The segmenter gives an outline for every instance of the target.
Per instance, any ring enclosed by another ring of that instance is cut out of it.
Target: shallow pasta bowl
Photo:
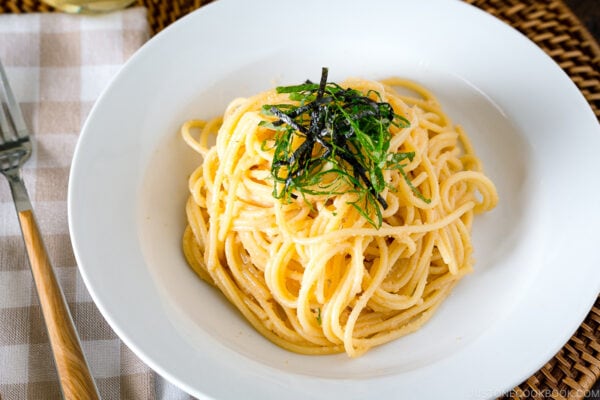
[[[378,1],[356,4],[340,0],[295,2],[220,0],[192,13],[153,38],[126,64],[95,105],[85,125],[75,153],[69,188],[69,220],[75,252],[85,282],[96,304],[117,334],[139,357],[166,378],[196,397],[221,399],[254,398],[268,399],[371,398],[394,395],[399,398],[494,398],[530,376],[559,350],[585,317],[600,289],[595,234],[600,226],[600,188],[592,183],[600,173],[596,152],[600,147],[600,130],[595,116],[569,77],[533,43],[508,26],[472,6],[453,1]],[[188,174],[201,162],[179,137],[179,128],[186,119],[219,116],[232,98],[250,95],[277,85],[318,79],[321,67],[328,66],[331,80],[340,81],[353,75],[375,80],[397,75],[419,81],[437,95],[447,114],[466,129],[487,173],[499,188],[499,207],[474,221],[475,271],[459,284],[433,318],[419,331],[353,359],[342,354],[330,356],[301,356],[278,348],[255,332],[219,293],[199,280],[186,264],[181,251]]]

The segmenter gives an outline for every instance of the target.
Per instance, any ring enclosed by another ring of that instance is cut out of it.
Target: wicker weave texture
[[[600,119],[600,49],[597,42],[561,0],[465,0],[506,22],[530,38],[558,63],[576,84],[589,103],[596,116]],[[505,395],[502,399],[540,399],[549,398],[563,400],[582,400],[600,376],[600,296],[591,311],[577,331],[559,353],[534,375]],[[213,0],[137,0],[137,4],[147,8],[148,19],[152,32],[157,33],[178,19]],[[0,13],[43,12],[52,11],[51,7],[44,4],[39,0],[4,0],[0,5]]]

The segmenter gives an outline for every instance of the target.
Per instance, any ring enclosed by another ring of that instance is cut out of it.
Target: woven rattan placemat
[[[523,33],[536,43],[559,64],[575,83],[588,101],[596,115],[600,120],[600,48],[598,44],[577,18],[561,0],[464,0],[503,20]],[[569,341],[556,356],[531,377],[503,397],[505,399],[584,399],[600,376],[600,296],[583,323]],[[148,18],[153,35],[179,18],[212,0],[137,0],[137,4],[147,7]],[[43,4],[38,0],[5,0],[0,3],[0,13],[45,12],[52,11],[51,7]]]

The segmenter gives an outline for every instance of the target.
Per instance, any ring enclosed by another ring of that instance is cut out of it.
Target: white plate
[[[151,40],[127,63],[95,106],[83,130],[73,161],[69,193],[69,221],[78,263],[90,293],[110,325],[137,355],[168,379],[198,398],[233,399],[429,398],[476,399],[498,396],[531,375],[557,352],[583,320],[600,290],[598,231],[600,227],[600,162],[600,131],[597,120],[577,88],[552,60],[522,35],[484,12],[458,1],[266,1],[219,0],[182,19]],[[450,116],[467,129],[490,177],[496,182],[501,200],[496,210],[475,220],[475,272],[460,283],[432,320],[422,330],[352,360],[345,356],[300,356],[280,349],[258,335],[220,295],[199,280],[188,268],[180,251],[187,177],[199,160],[180,140],[178,130],[185,119],[218,116],[232,98],[251,94],[278,85],[318,79],[322,65],[329,67],[332,81],[355,75],[373,79],[402,75],[423,83],[437,94]]]

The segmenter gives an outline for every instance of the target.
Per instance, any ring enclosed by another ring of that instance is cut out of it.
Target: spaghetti
[[[189,265],[204,280],[217,287],[260,334],[283,348],[303,354],[325,354],[345,352],[353,358],[370,349],[415,331],[429,319],[454,286],[473,266],[470,232],[474,215],[495,208],[498,198],[494,183],[483,173],[482,166],[464,130],[453,124],[433,95],[423,87],[411,81],[394,78],[379,82],[357,79],[348,80],[339,86],[353,88],[368,96],[378,96],[409,122],[404,126],[390,125],[389,153],[412,153],[398,169],[383,169],[385,187],[380,194],[386,205],[381,211],[381,225],[374,224],[368,214],[356,208],[356,192],[349,186],[328,195],[310,193],[281,199],[273,197],[275,183],[272,173],[276,129],[262,121],[272,122],[276,117],[264,114],[265,104],[295,104],[289,95],[272,90],[231,102],[222,117],[208,121],[190,120],[181,127],[184,140],[203,157],[203,162],[189,177],[190,196],[186,208],[188,225],[183,236],[183,250]],[[208,146],[210,135],[216,135],[216,145]]]

